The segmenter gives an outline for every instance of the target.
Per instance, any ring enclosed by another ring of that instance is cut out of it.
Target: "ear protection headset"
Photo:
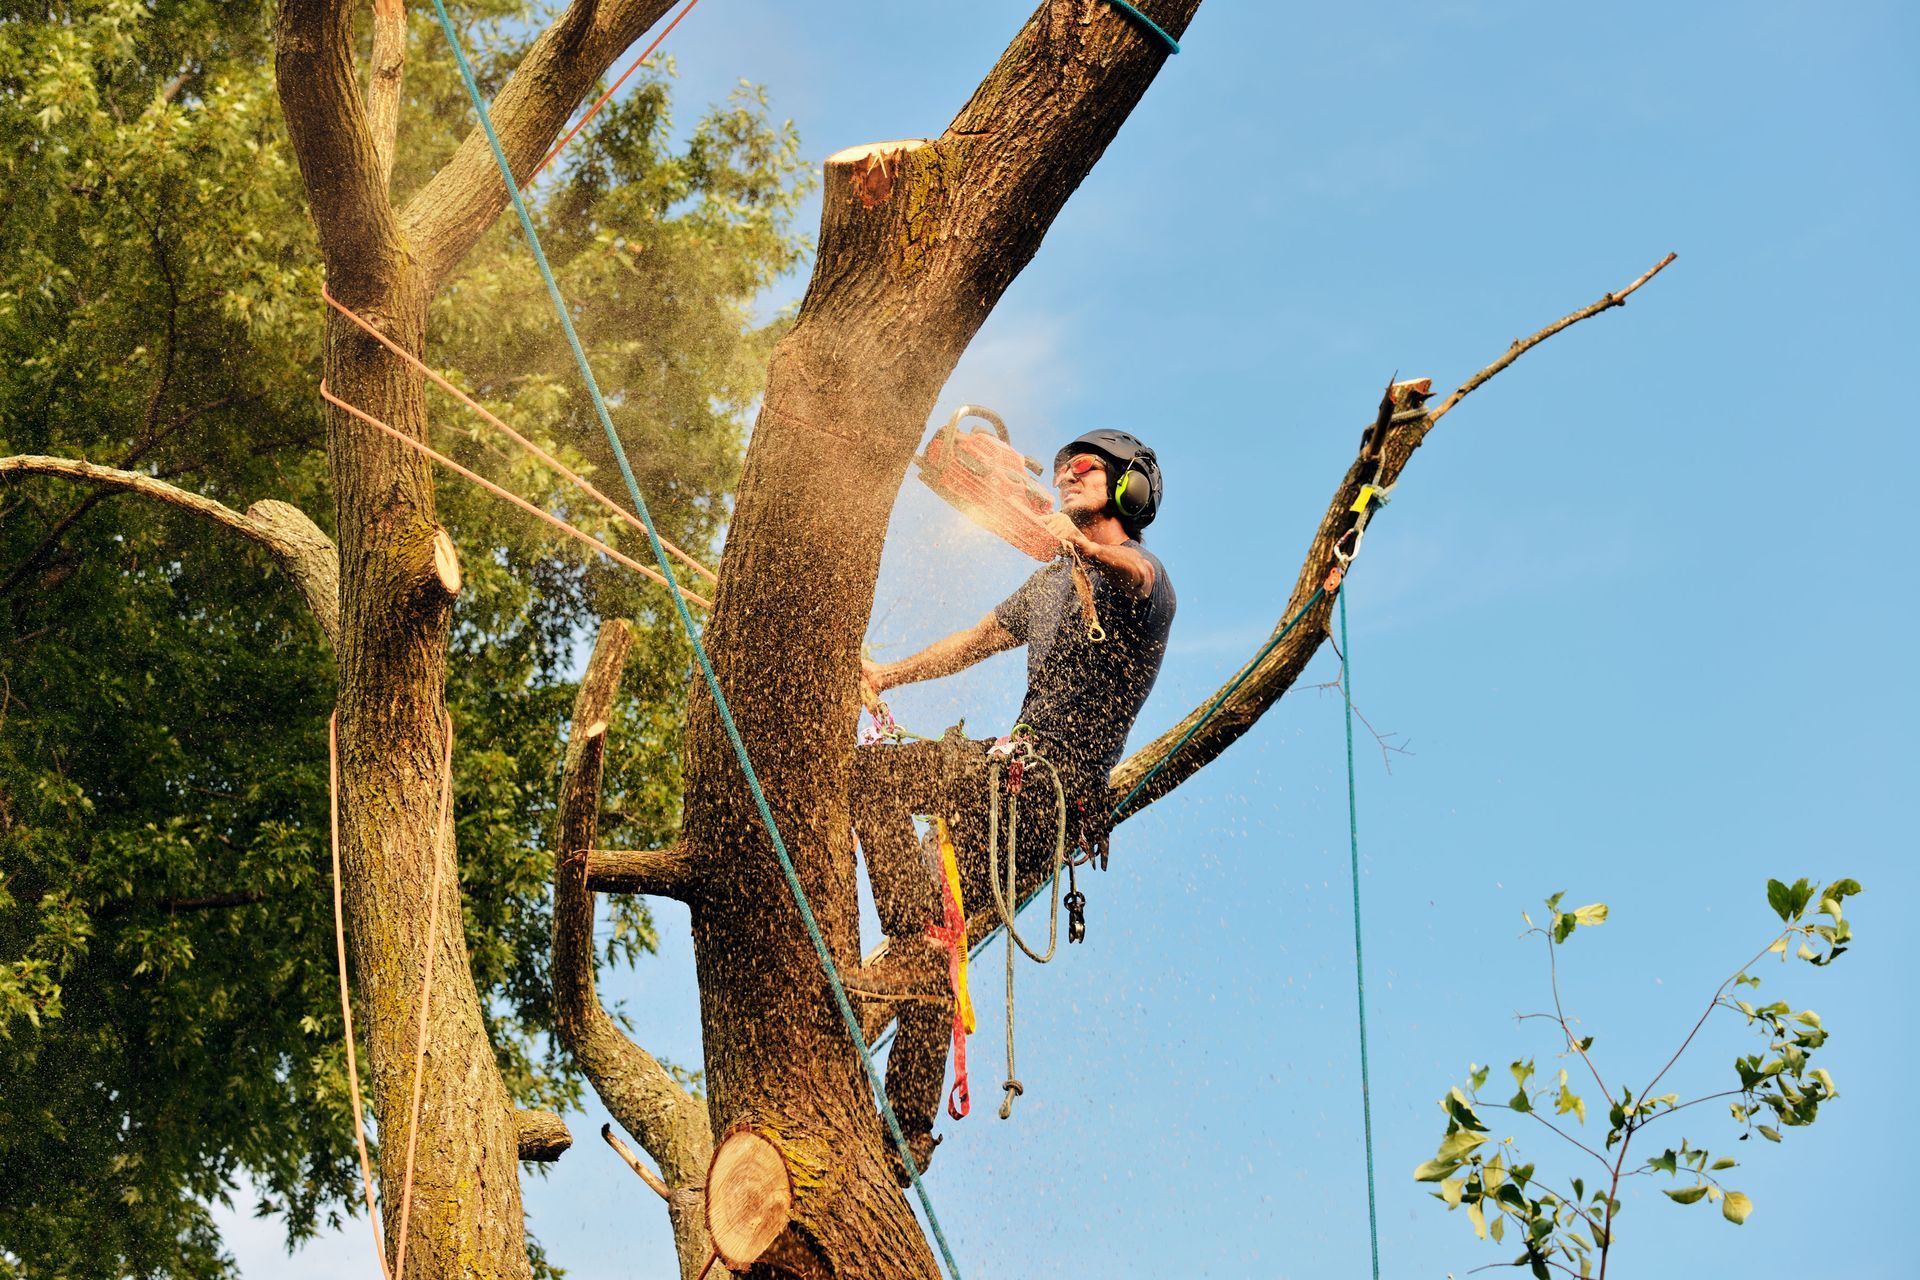
[[[1136,469],[1136,461],[1129,459],[1117,482],[1113,484],[1110,499],[1121,515],[1129,519],[1136,519],[1151,510],[1154,505],[1151,482],[1144,473]]]

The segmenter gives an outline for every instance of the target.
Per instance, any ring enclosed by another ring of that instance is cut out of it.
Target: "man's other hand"
[[[889,686],[881,666],[862,656],[861,661],[861,696],[863,703],[870,707],[879,701],[880,696]]]

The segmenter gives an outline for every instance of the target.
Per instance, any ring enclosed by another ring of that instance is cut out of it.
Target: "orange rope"
[[[325,401],[412,448],[483,488],[548,523],[563,533],[599,551],[613,560],[662,585],[667,585],[667,579],[658,571],[635,560],[521,497],[465,467],[414,438],[333,395],[323,378],[319,392]],[[690,602],[711,610],[711,601],[690,591],[683,590],[682,595]]]
[[[444,862],[451,859],[452,830],[451,803],[454,730],[452,716],[448,713],[439,814],[434,827],[436,843],[432,851],[433,868],[428,895],[428,925],[422,965],[412,1093],[394,1276],[394,1280],[401,1280],[405,1273],[406,1254],[426,1056],[431,983],[440,907],[439,895]],[[446,857],[442,857],[442,845],[446,846]]]
[[[643,533],[646,527],[627,510],[532,441],[510,426],[430,367],[394,342],[365,319],[335,299],[323,284],[321,293],[325,302],[411,367],[570,481],[606,509],[634,529]],[[670,553],[710,581],[718,583],[717,575],[676,545],[662,538],[662,545]]]
[[[621,86],[659,47],[666,37],[692,9],[699,0],[689,0],[685,7],[672,19],[654,40],[628,67],[574,125],[553,147],[520,185],[522,189],[531,184],[538,175],[601,109]]]
[[[347,1072],[354,1122],[354,1132],[363,1178],[363,1186],[382,1274],[391,1279],[374,1191],[373,1178],[366,1142],[363,1107],[359,1089],[354,1035],[348,985],[339,841],[337,709],[329,723],[329,775],[330,829],[333,877],[333,901],[339,985],[343,1017]]]
[[[428,929],[423,960],[407,1152],[403,1178],[396,1264],[389,1266],[375,1198],[373,1176],[365,1138],[364,1112],[358,1085],[357,1066],[348,983],[339,843],[338,710],[329,722],[329,801],[337,964],[356,1144],[362,1169],[364,1190],[382,1272],[386,1280],[400,1280],[404,1276],[426,1051],[433,956],[437,935],[442,867],[441,844],[450,840],[453,722],[449,715],[438,813],[434,825],[433,873],[428,896]]]

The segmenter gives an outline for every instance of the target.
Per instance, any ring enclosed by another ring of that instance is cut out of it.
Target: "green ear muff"
[[[1114,489],[1113,498],[1114,505],[1121,513],[1129,518],[1137,517],[1143,511],[1151,500],[1150,489],[1146,498],[1139,498],[1129,503],[1129,490],[1136,474],[1130,462]]]

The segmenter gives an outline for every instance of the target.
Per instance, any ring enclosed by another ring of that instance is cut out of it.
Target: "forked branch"
[[[587,92],[616,59],[672,7],[673,0],[575,0],[538,38],[490,106],[489,116],[517,181],[526,182]],[[399,218],[408,242],[417,248],[426,280],[438,283],[506,208],[509,197],[483,130],[476,124],[454,154],[403,210]]]

